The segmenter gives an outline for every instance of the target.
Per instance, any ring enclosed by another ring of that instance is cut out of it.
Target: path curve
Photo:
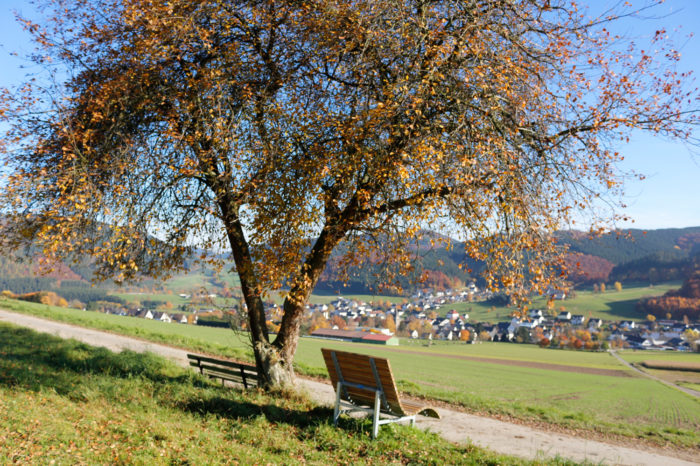
[[[618,351],[611,350],[610,353],[622,364],[645,377],[649,378],[686,393],[692,396],[700,398],[700,392],[692,389],[680,386],[668,381],[662,379],[646,372],[633,365],[622,358],[617,352]]]
[[[420,418],[417,426],[438,433],[449,441],[460,443],[472,443],[500,453],[532,459],[544,459],[557,456],[596,463],[622,465],[695,465],[700,463],[687,461],[676,457],[668,456],[668,452],[642,450],[599,442],[557,433],[543,431],[527,426],[519,425],[442,408],[439,411],[443,419]],[[66,338],[73,338],[91,345],[104,347],[117,351],[127,349],[139,352],[152,352],[163,356],[184,367],[188,366],[185,350],[101,331],[53,321],[7,311],[0,310],[0,320]],[[299,386],[317,402],[328,405],[334,401],[333,389],[329,384],[300,378]]]

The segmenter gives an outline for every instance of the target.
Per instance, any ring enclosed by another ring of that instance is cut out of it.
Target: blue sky
[[[686,144],[637,134],[630,143],[615,148],[626,157],[620,168],[625,171],[633,171],[646,175],[645,181],[628,180],[624,202],[629,206],[624,212],[633,218],[636,222],[621,224],[617,226],[647,229],[700,226],[700,148],[689,148]],[[668,0],[655,11],[654,16],[642,21],[626,21],[619,25],[619,32],[642,41],[663,26],[674,36],[682,55],[682,69],[700,73],[700,0]],[[18,84],[30,69],[22,69],[23,61],[10,55],[10,52],[26,53],[33,50],[27,35],[15,21],[11,11],[16,10],[31,16],[33,11],[29,2],[21,0],[0,0],[0,86],[7,87]],[[600,10],[620,2],[614,0],[582,0],[581,4],[590,4],[592,10]],[[634,5],[647,3],[641,0],[631,0]],[[700,77],[696,76],[694,87],[700,86]],[[695,136],[700,139],[700,127]],[[695,34],[694,38],[686,38],[690,34]]]

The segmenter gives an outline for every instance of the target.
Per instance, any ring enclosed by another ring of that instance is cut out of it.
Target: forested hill
[[[574,231],[558,232],[558,238],[561,243],[568,245],[572,254],[570,263],[583,264],[583,269],[570,277],[574,283],[603,283],[608,281],[656,283],[673,280],[683,280],[700,267],[700,226],[680,229],[664,229],[643,231],[635,229],[623,230],[599,237],[591,238],[583,233]]]
[[[678,229],[639,230],[639,229],[620,230],[616,232],[591,239],[588,234],[577,231],[563,231],[556,234],[561,244],[568,244],[571,251],[604,258],[616,265],[637,261],[650,256],[683,257],[700,253],[700,226]]]
[[[700,267],[700,226],[680,229],[640,230],[624,230],[600,237],[590,238],[586,233],[575,231],[563,231],[556,234],[559,244],[568,245],[571,253],[569,257],[570,279],[575,285],[612,282],[646,282],[655,283],[671,280],[684,281],[692,272]],[[439,246],[431,247],[430,240],[440,236],[426,231],[426,239],[416,250],[415,271],[412,276],[397,276],[404,292],[410,292],[419,285],[436,289],[459,287],[473,279],[477,279],[481,264],[471,263],[467,267],[474,270],[473,277],[458,265],[464,261],[463,246],[457,242],[449,252]],[[44,276],[38,273],[36,263],[18,262],[11,258],[0,256],[0,290],[7,289],[17,293],[40,291],[68,286],[73,288],[90,280],[93,271],[87,261],[79,267],[60,266],[54,273]],[[337,257],[343,251],[336,251],[316,289],[343,293],[376,291],[391,292],[391,289],[378,290],[377,284],[383,282],[381,266],[367,266],[351,271],[349,283],[342,282],[334,266]],[[416,286],[416,279],[422,275],[428,280]]]

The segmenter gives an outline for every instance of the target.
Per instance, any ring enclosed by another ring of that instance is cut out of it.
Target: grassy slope
[[[454,356],[469,356],[540,362],[592,368],[625,370],[609,354],[548,350],[526,345],[502,344],[464,345],[436,345],[432,347],[404,346],[397,348],[335,342],[305,338],[300,341],[296,361],[301,372],[325,376],[319,348],[326,346],[389,357],[401,388],[407,392],[463,405],[477,411],[511,415],[519,418],[550,422],[561,425],[635,437],[640,436],[687,446],[700,447],[700,401],[653,381],[637,377],[618,377],[512,366],[454,358]],[[8,300],[0,302],[0,306],[71,322],[170,343],[197,350],[234,357],[251,358],[246,339],[228,330],[171,324],[64,309],[51,309],[45,306]],[[407,350],[418,354],[406,354]]]
[[[525,461],[493,454],[472,446],[456,446],[421,430],[395,425],[383,427],[377,442],[370,439],[371,425],[365,420],[342,419],[340,429],[332,427],[332,410],[312,406],[308,401],[292,396],[269,396],[257,391],[244,392],[221,387],[156,356],[125,351],[119,354],[0,323],[0,456],[0,463],[47,464],[59,463],[114,464],[299,464],[427,463],[438,464],[521,464]]]
[[[562,301],[555,301],[555,309],[558,314],[561,307],[573,314],[581,314],[587,318],[591,317],[609,320],[645,320],[646,316],[640,314],[634,309],[638,300],[643,297],[660,295],[671,289],[678,288],[679,283],[668,283],[651,287],[642,286],[626,288],[619,291],[609,289],[604,293],[594,293],[589,290],[576,291],[576,297]],[[450,309],[454,309],[461,313],[468,312],[470,317],[470,321],[489,321],[494,322],[508,320],[514,309],[506,307],[496,307],[480,302],[474,303],[462,303],[448,304],[442,307],[439,313],[443,315]],[[546,309],[546,299],[539,297],[533,300],[529,307],[535,309]]]

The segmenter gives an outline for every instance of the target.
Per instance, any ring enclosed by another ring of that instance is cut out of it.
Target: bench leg
[[[334,426],[337,426],[337,423],[340,412],[341,391],[342,387],[342,383],[338,381],[336,389],[336,400],[334,410],[334,417],[333,415],[334,422]]]
[[[375,399],[373,417],[373,426],[372,439],[376,439],[378,435],[379,425],[380,403],[380,392],[376,390],[375,395]]]

